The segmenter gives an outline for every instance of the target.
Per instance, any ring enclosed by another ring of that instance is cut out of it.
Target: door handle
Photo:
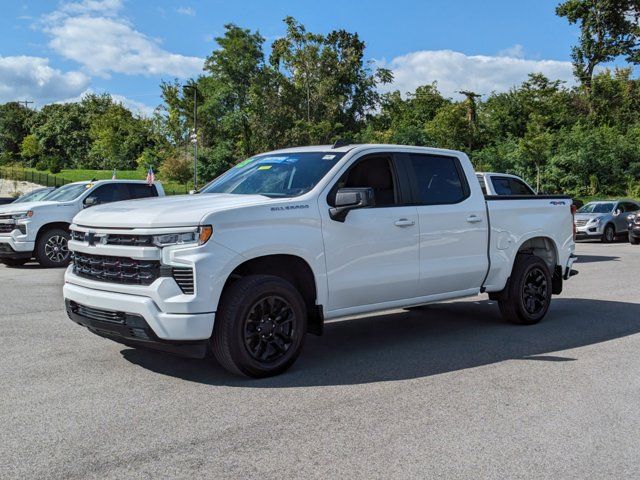
[[[472,216],[467,217],[466,221],[469,223],[478,223],[482,221],[482,218],[475,215],[470,215]]]
[[[398,227],[407,227],[415,225],[415,221],[404,218],[402,218],[394,222],[394,225]]]

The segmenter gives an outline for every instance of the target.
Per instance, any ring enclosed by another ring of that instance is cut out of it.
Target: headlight
[[[597,217],[593,218],[590,222],[591,223],[598,224],[602,219],[602,217]]]
[[[32,217],[34,212],[31,210],[27,211],[18,213],[12,215],[12,218],[15,220],[19,220],[28,218]]]
[[[159,247],[164,247],[174,245],[202,245],[208,241],[212,233],[212,226],[203,226],[194,231],[172,233],[157,235],[153,235],[153,244]]]

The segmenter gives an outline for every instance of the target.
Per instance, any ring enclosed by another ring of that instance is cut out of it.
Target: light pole
[[[197,122],[197,86],[195,82],[190,85],[193,89],[194,111],[194,123],[193,130],[190,136],[190,140],[194,147],[194,191],[197,191],[197,167],[198,145]]]

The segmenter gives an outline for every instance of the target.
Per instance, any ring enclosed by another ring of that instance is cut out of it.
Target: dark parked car
[[[16,198],[10,197],[0,197],[0,205],[12,203],[15,199]]]

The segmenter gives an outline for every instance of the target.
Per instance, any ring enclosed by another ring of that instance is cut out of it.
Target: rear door
[[[416,206],[420,225],[420,273],[418,291],[420,296],[442,294],[472,289],[480,287],[488,269],[487,248],[488,229],[485,202],[478,184],[470,185],[459,158],[453,156],[411,153],[404,155],[404,160],[410,173],[413,195],[413,202]],[[468,172],[470,179],[473,173]]]

